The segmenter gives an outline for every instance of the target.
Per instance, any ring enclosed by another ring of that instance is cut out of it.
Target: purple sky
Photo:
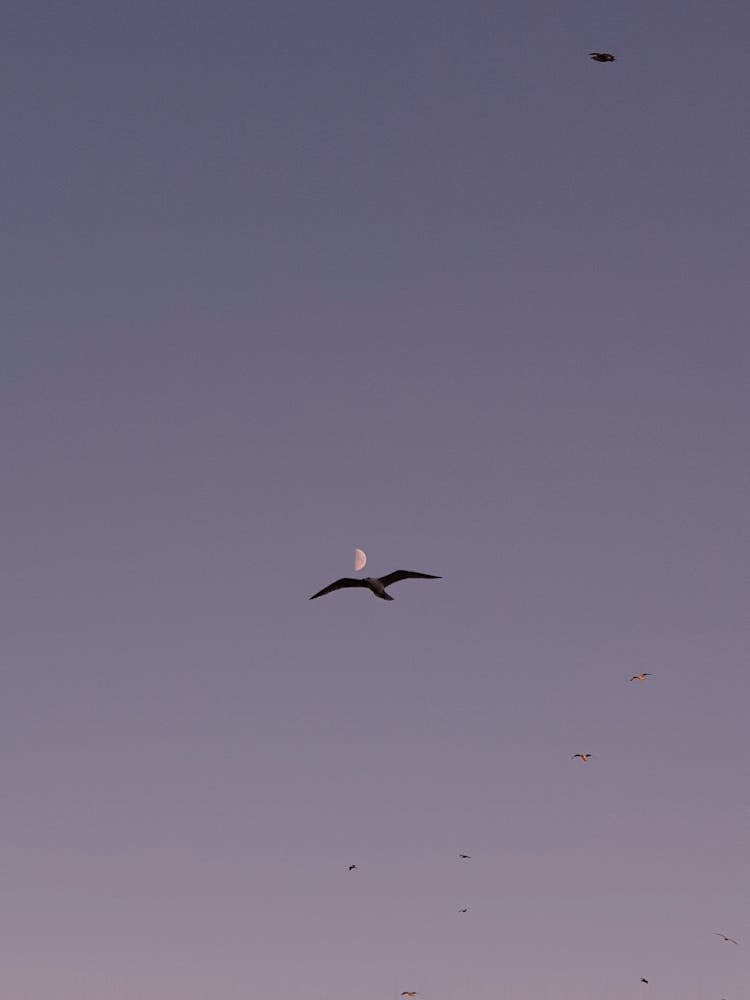
[[[3,806],[0,996],[21,1000],[388,1000],[415,989],[427,1000],[746,1000],[750,994],[750,680],[746,647],[750,272],[747,2],[521,2],[231,0],[56,4],[12,3],[3,21],[0,423],[4,511],[0,788]],[[373,575],[404,567],[445,577],[397,584],[389,605],[355,589],[308,603],[307,596],[351,569],[354,546],[365,548]],[[588,60],[593,49],[617,53],[611,66]]]

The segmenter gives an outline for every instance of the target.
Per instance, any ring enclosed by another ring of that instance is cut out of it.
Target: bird
[[[411,999],[422,994],[413,991],[403,991],[401,994],[402,998],[403,996]]]
[[[579,753],[571,755],[571,759],[580,758],[583,763],[587,763],[589,759],[593,756],[591,753]]]
[[[357,869],[358,866],[356,864],[352,864],[348,866],[348,871],[358,870]]]
[[[336,590],[344,588],[357,587],[364,587],[369,589],[375,596],[388,601],[395,600],[386,591],[386,587],[405,579],[442,579],[438,576],[405,570],[398,570],[379,578],[370,577],[362,578],[342,578],[332,583],[309,598],[312,600]]]
[[[589,54],[591,59],[598,62],[610,62],[615,61],[615,56],[610,53],[602,52],[593,52]]]
[[[472,857],[466,854],[459,854],[459,859],[468,860]]]
[[[468,912],[468,907],[464,907],[466,908],[460,908],[457,913],[464,914]]]
[[[640,682],[644,681],[648,677],[653,675],[647,672],[642,673],[633,675],[629,679],[630,682],[636,681]]]
[[[721,932],[713,932],[718,936],[722,937],[725,943],[726,942],[732,943],[738,946],[739,942],[732,938]]]
[[[643,977],[641,977],[640,980],[641,983],[648,984],[648,980]]]

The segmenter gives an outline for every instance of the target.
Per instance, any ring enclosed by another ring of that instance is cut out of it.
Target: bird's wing
[[[319,597],[339,589],[354,587],[367,587],[367,583],[363,579],[347,578],[341,578],[321,590],[309,598],[311,600]]]
[[[386,587],[396,582],[406,579],[414,578],[435,579],[439,579],[442,577],[412,571],[402,570],[397,570],[383,577],[379,578],[384,587]]]

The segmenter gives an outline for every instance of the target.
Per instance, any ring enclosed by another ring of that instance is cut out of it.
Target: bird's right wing
[[[441,577],[429,574],[421,573],[413,571],[402,570],[398,570],[380,578],[380,582],[386,587],[396,582],[407,579],[440,579]]]
[[[309,598],[311,600],[319,597],[339,589],[354,587],[367,587],[367,583],[363,579],[347,578],[341,578],[321,590]]]

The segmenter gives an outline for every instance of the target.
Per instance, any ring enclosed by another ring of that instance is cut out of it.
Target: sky
[[[3,19],[0,429],[3,509],[2,570],[0,996],[22,1000],[390,1000],[411,989],[427,1000],[746,1000],[750,995],[750,753],[747,597],[750,402],[747,45],[750,16],[745,2],[595,2],[279,0],[51,4],[11,3]],[[443,577],[395,584],[388,604],[357,588],[309,602],[307,597],[352,569],[357,545],[375,576],[403,567]],[[593,50],[615,52],[611,65],[589,60]]]

